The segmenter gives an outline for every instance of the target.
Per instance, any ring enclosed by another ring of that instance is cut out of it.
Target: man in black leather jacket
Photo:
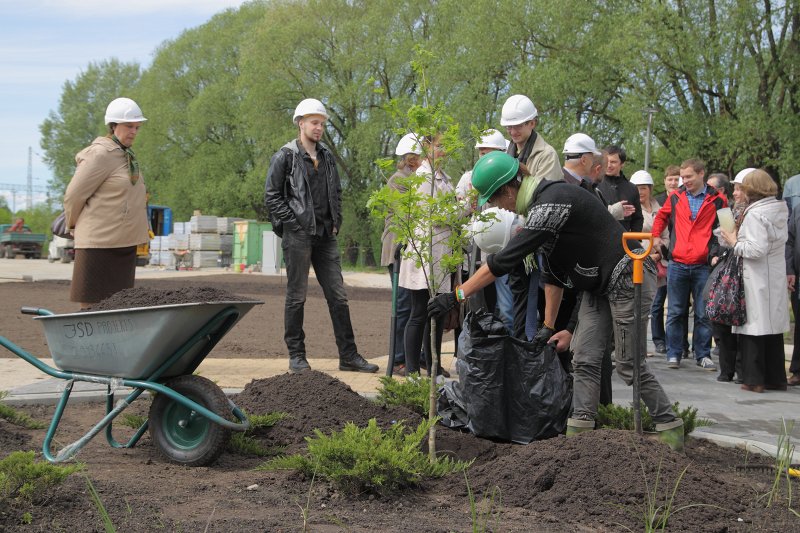
[[[626,161],[626,154],[624,149],[618,146],[610,145],[605,148],[607,155],[607,171],[603,179],[598,186],[609,206],[609,211],[620,223],[627,232],[642,232],[643,218],[637,186],[631,184],[625,176],[622,170]]]
[[[341,273],[341,263],[336,237],[341,224],[341,186],[333,155],[327,147],[320,142],[328,115],[322,103],[315,99],[305,99],[295,108],[294,121],[299,129],[299,137],[285,144],[271,159],[267,175],[264,202],[269,211],[274,232],[282,238],[282,247],[287,273],[287,290],[285,304],[285,338],[290,358],[289,367],[291,372],[300,372],[310,368],[306,358],[303,323],[310,265],[313,269],[327,301],[339,355],[339,369],[345,371],[377,372],[378,366],[367,362],[357,351],[350,316],[349,307]]]

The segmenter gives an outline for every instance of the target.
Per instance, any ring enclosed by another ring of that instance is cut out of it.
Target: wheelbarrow
[[[43,443],[43,454],[48,461],[58,463],[71,459],[104,428],[108,443],[114,448],[133,448],[148,429],[155,447],[167,460],[188,466],[205,466],[216,460],[227,445],[231,431],[245,431],[250,427],[246,416],[212,381],[192,373],[224,335],[254,306],[264,302],[258,301],[222,302],[177,304],[57,315],[43,308],[22,307],[21,313],[33,315],[43,326],[55,369],[0,335],[0,344],[49,376],[66,380],[66,385],[54,413]],[[107,384],[106,415],[81,438],[52,454],[51,444],[76,381]],[[154,395],[147,419],[125,444],[114,439],[112,421],[146,390]],[[115,392],[121,387],[134,389],[114,406]]]

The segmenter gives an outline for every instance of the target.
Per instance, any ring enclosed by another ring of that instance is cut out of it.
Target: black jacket
[[[631,215],[619,221],[627,232],[641,232],[643,225],[643,218],[638,190],[636,186],[632,184],[620,172],[620,176],[610,176],[606,175],[603,180],[598,186],[608,204],[612,205],[622,200],[626,200],[635,207],[635,212]]]
[[[619,263],[626,255],[622,245],[623,228],[608,212],[595,195],[582,188],[565,183],[543,180],[535,190],[524,226],[499,253],[487,256],[489,270],[497,277],[507,273],[526,256],[537,251],[542,253],[544,266],[542,278],[546,283],[602,294],[606,293],[617,280]]]
[[[269,212],[274,232],[280,237],[283,233],[283,227],[287,227],[294,231],[301,229],[310,235],[317,233],[312,198],[305,166],[299,154],[298,139],[288,142],[272,156],[266,178],[264,202]],[[324,166],[328,189],[328,199],[334,229],[341,229],[341,184],[333,155],[323,143],[317,143],[317,156]]]

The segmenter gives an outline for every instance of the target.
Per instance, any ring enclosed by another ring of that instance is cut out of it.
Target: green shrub
[[[599,405],[596,421],[598,427],[602,428],[634,430],[634,421],[633,406],[625,407],[614,404],[608,405]],[[683,419],[684,425],[684,434],[687,435],[698,427],[709,426],[713,424],[710,420],[703,418],[697,418],[697,408],[691,406],[683,409],[680,408],[679,402],[674,402],[673,409],[679,418]],[[643,431],[655,431],[655,425],[645,404],[641,402],[641,415]]]
[[[30,429],[40,429],[45,427],[45,424],[32,418],[26,414],[21,413],[12,407],[2,403],[0,403],[0,417],[15,425]],[[0,400],[6,397],[8,393],[7,391],[0,391]]]
[[[31,502],[41,499],[43,493],[49,488],[62,482],[70,475],[83,469],[83,465],[79,464],[65,465],[55,465],[45,462],[36,462],[34,451],[24,452],[16,450],[0,461],[0,503],[5,503],[9,500]]]
[[[262,457],[273,456],[282,453],[284,447],[265,447],[256,439],[251,434],[257,429],[272,427],[285,418],[289,417],[289,414],[284,412],[274,412],[260,415],[254,415],[246,414],[250,424],[250,428],[243,432],[234,432],[228,445],[229,449],[237,453]]]
[[[407,379],[400,381],[388,376],[381,376],[379,379],[381,386],[378,390],[377,401],[381,404],[387,406],[404,406],[421,415],[427,416],[429,411],[429,400],[430,378],[422,377],[416,373],[410,375]]]
[[[315,429],[315,437],[306,437],[308,449],[307,455],[298,454],[274,459],[258,467],[259,470],[291,469],[300,471],[308,476],[315,475],[331,481],[339,490],[353,495],[367,492],[385,495],[419,484],[425,477],[439,477],[455,471],[463,471],[469,464],[446,458],[431,462],[421,450],[421,443],[434,421],[423,421],[413,432],[408,432],[401,422],[384,431],[378,426],[376,420],[372,418],[364,429],[349,422],[342,431],[326,435]]]

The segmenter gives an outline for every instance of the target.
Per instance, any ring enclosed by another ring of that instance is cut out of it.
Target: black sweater
[[[626,256],[622,243],[623,228],[609,213],[596,196],[584,189],[566,183],[543,180],[534,192],[524,227],[511,240],[503,250],[487,257],[488,266],[493,275],[500,276],[507,273],[527,256],[538,251],[542,253],[544,265],[543,280],[554,285],[601,294],[605,294],[620,274],[620,262]]]

